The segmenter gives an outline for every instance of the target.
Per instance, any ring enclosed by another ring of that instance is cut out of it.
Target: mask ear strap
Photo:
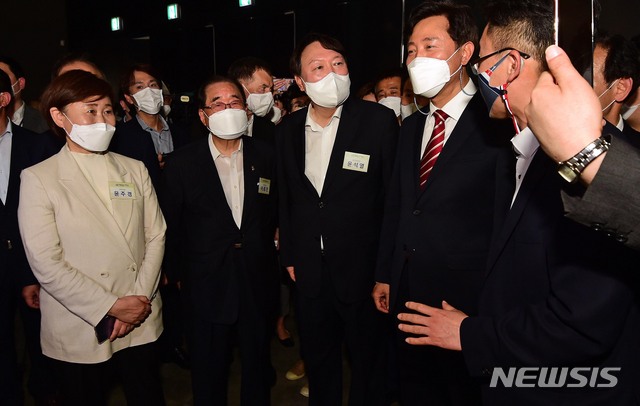
[[[475,96],[472,94],[470,94],[465,91],[462,81],[462,70],[460,70],[459,79],[461,91],[466,95],[470,97]]]
[[[426,116],[428,116],[429,112],[425,112],[421,110],[419,105],[418,105],[416,100],[416,96],[414,96],[414,104],[416,107],[417,111],[418,111],[422,114]]]

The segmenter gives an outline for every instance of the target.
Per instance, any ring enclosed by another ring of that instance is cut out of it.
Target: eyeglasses
[[[214,112],[216,112],[224,110],[228,108],[237,109],[242,109],[246,106],[245,105],[242,101],[236,100],[234,100],[228,103],[218,102],[216,102],[202,108],[205,110],[210,110]]]
[[[506,47],[501,49],[484,56],[477,58],[471,62],[471,69],[474,76],[479,74],[478,66],[485,60],[497,54],[501,53],[505,51],[517,51],[521,56],[525,60],[530,58],[530,55],[529,55],[514,48],[510,47]],[[500,59],[497,63],[492,66],[489,70],[493,71],[504,59],[508,54]]]

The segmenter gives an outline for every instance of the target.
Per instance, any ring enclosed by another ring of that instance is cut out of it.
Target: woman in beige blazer
[[[42,314],[41,343],[44,355],[54,360],[62,385],[61,389],[65,404],[106,404],[108,381],[106,374],[113,364],[120,374],[128,404],[164,404],[153,345],[162,331],[161,302],[157,292],[164,249],[165,223],[146,169],[141,162],[106,151],[114,131],[115,120],[109,84],[85,71],[70,71],[56,78],[43,94],[42,105],[52,131],[66,139],[66,145],[53,157],[23,171],[21,177],[20,206],[18,212],[21,233],[30,265],[41,286],[40,307]]]

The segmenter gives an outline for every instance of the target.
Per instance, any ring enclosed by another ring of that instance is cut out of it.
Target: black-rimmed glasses
[[[526,59],[530,58],[530,55],[511,47],[506,47],[481,57],[480,56],[475,59],[470,63],[472,72],[473,74],[477,75],[479,74],[478,67],[480,63],[489,58],[497,54],[501,53],[505,51],[515,51],[519,52],[522,58]],[[493,70],[503,61],[506,55],[495,64],[488,70]]]

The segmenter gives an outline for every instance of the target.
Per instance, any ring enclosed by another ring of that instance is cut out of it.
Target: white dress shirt
[[[339,124],[342,109],[342,105],[336,109],[329,123],[324,128],[313,120],[312,115],[313,106],[309,104],[305,125],[305,174],[316,190],[319,196],[321,196],[323,187]]]
[[[540,145],[533,132],[527,127],[511,139],[512,146],[517,158],[516,167],[516,179],[515,188],[511,204],[512,205],[516,198],[521,185],[524,179],[529,166],[534,156]]]
[[[11,159],[12,141],[12,125],[11,120],[7,120],[7,126],[3,134],[0,134],[0,198],[5,205],[6,203],[6,199],[8,191],[8,187],[10,174]]]
[[[227,202],[231,210],[236,225],[240,228],[242,219],[244,196],[244,183],[243,160],[243,142],[241,139],[238,149],[229,156],[225,156],[218,150],[213,142],[213,136],[209,134],[209,147],[220,179]]]
[[[252,113],[249,119],[248,118],[248,123],[246,133],[247,136],[252,137],[254,120],[254,116]]]
[[[16,109],[11,119],[12,122],[19,126],[22,126],[23,118],[24,120],[25,108],[25,102],[23,101],[21,105],[18,109]]]
[[[449,138],[469,102],[478,90],[472,80],[469,80],[466,86],[453,98],[440,109],[431,103],[429,105],[429,113],[427,117],[422,139],[421,150],[420,157],[424,154],[425,149],[431,137],[435,123],[435,118],[433,114],[436,110],[442,110],[449,116],[445,121],[445,131],[444,146]]]

